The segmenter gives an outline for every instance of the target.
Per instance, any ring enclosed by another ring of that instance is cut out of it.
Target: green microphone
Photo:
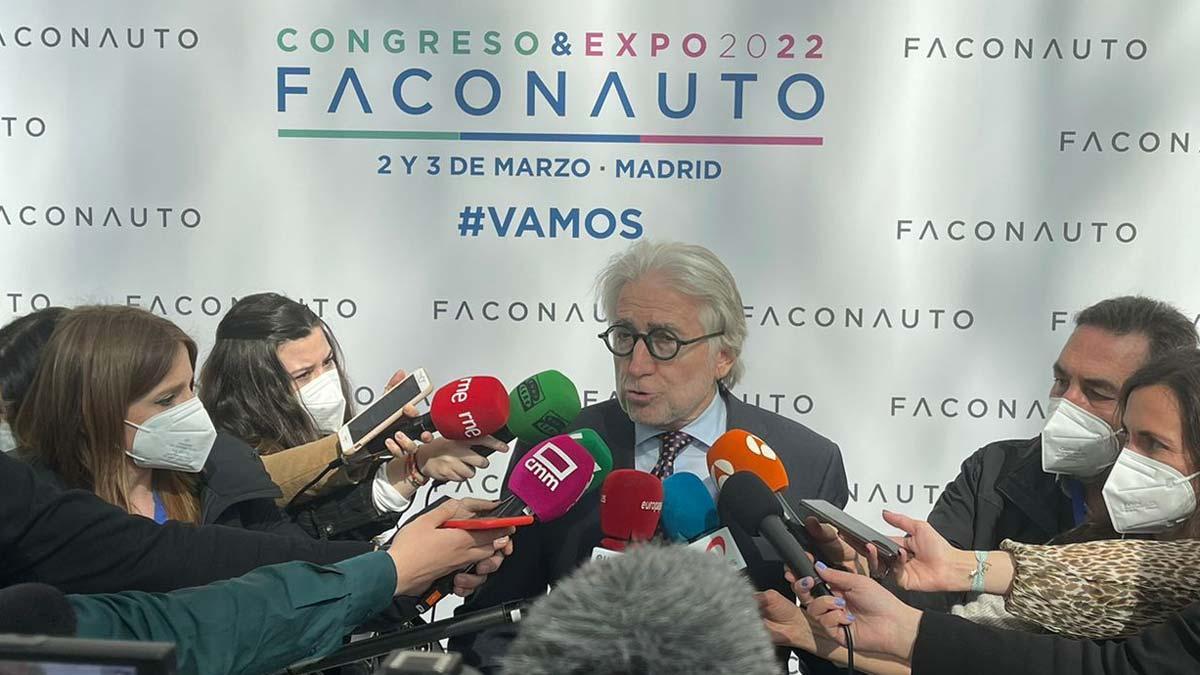
[[[511,390],[509,397],[509,417],[506,425],[490,435],[504,443],[509,443],[516,439],[532,445],[565,432],[579,414],[581,409],[580,398],[575,384],[559,371],[551,369],[536,374],[528,378]],[[485,446],[477,445],[471,448],[485,458],[494,451]]]
[[[570,434],[568,436],[584,447],[592,456],[596,464],[591,481],[586,488],[585,492],[592,491],[600,486],[611,471],[613,466],[613,460],[611,450],[597,432],[589,428],[585,428]]]
[[[536,444],[553,436],[563,434],[579,414],[581,409],[579,393],[574,383],[558,370],[547,370],[536,374],[523,381],[510,392],[510,412],[507,426],[493,436],[505,443],[516,438],[527,444]]]

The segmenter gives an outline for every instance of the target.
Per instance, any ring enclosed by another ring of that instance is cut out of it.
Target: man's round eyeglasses
[[[698,342],[723,335],[724,330],[685,340],[679,338],[666,328],[656,328],[644,333],[635,332],[627,326],[615,325],[598,335],[611,353],[619,357],[626,357],[632,354],[638,340],[643,340],[650,355],[657,360],[666,361],[675,358],[683,347]]]

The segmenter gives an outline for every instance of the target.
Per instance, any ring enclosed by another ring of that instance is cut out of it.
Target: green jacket
[[[179,674],[210,675],[272,673],[300,660],[327,655],[342,645],[342,637],[390,603],[396,588],[395,566],[386,552],[373,552],[327,566],[294,562],[264,567],[235,579],[168,593],[127,592],[112,594],[67,596],[77,615],[77,637],[85,638],[175,642]]]

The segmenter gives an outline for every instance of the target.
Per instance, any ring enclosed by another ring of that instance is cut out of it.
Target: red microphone
[[[402,417],[365,445],[364,450],[354,455],[356,459],[361,455],[376,455],[387,452],[385,441],[399,431],[416,440],[423,432],[438,433],[445,438],[453,440],[474,440],[492,434],[505,426],[509,418],[510,406],[508,393],[504,386],[497,378],[489,376],[468,376],[451,382],[438,389],[431,398],[430,411],[416,418]]]
[[[609,474],[601,487],[600,504],[600,523],[604,537],[601,542],[601,547],[615,551],[624,551],[628,543],[651,540],[656,530],[660,519],[663,503],[663,484],[659,478],[649,473],[630,469],[618,469]]]

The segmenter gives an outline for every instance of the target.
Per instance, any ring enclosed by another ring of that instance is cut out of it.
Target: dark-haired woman
[[[33,379],[44,347],[58,322],[69,310],[63,307],[48,307],[17,318],[0,328],[0,451],[10,451],[16,448],[18,443],[11,429],[11,422],[16,416]]]
[[[220,321],[214,346],[201,371],[198,390],[217,428],[239,438],[257,449],[274,481],[283,491],[281,502],[288,503],[339,456],[336,430],[354,415],[341,351],[330,327],[305,305],[275,293],[260,293],[241,298]],[[394,456],[410,456],[411,461],[389,461],[368,465],[366,473],[353,474],[339,469],[296,501],[293,510],[297,523],[312,535],[327,538],[368,538],[393,527],[415,491],[429,479],[465,480],[489,462],[470,448],[471,444],[426,436],[419,447],[400,433],[385,443]],[[488,437],[477,442],[498,451],[507,451],[507,445]],[[388,386],[404,378],[398,372]]]

